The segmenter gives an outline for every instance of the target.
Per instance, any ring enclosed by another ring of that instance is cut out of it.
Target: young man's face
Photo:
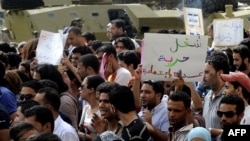
[[[46,131],[45,127],[39,122],[38,123],[35,119],[35,116],[32,116],[25,118],[25,121],[30,123],[34,125],[38,131],[38,132],[42,132]]]
[[[237,106],[235,105],[222,103],[222,105],[221,103],[217,112],[218,117],[219,116],[221,123],[222,126],[229,125],[239,125],[240,122],[243,116],[244,115],[240,116],[242,115],[237,115],[236,112],[237,112],[236,109]]]
[[[223,92],[224,95],[233,94],[237,94],[236,90],[233,85],[229,82],[225,82],[225,88]]]
[[[78,35],[74,34],[76,33],[70,32],[68,34],[67,42],[69,45],[76,46],[80,46],[80,42],[79,39],[82,38],[80,34]]]
[[[122,34],[122,28],[118,28],[115,23],[113,24],[111,24],[110,33],[110,35],[113,37],[111,38],[115,38]]]
[[[233,53],[233,63],[237,70],[240,71],[245,71],[247,68],[247,66],[242,58],[239,53]]]
[[[24,115],[21,111],[21,107],[19,106],[18,106],[15,119],[13,120],[16,122],[21,122],[25,120],[25,116]]]
[[[152,86],[148,84],[143,84],[141,88],[140,96],[141,104],[144,107],[146,107],[150,109],[154,108],[158,103],[156,102],[159,102],[159,94],[156,94],[155,91],[154,91]]]
[[[99,100],[99,107],[101,114],[102,117],[106,119],[110,118],[112,114],[115,114],[111,112],[111,105],[109,101],[109,97],[107,93],[100,93]]]
[[[85,66],[80,62],[78,62],[77,65],[77,71],[81,78],[84,79],[88,74],[87,75],[87,70]]]
[[[179,126],[179,127],[185,124],[186,120],[187,115],[188,117],[188,112],[190,109],[188,111],[184,105],[183,101],[173,101],[170,99],[169,98],[167,105],[168,103],[168,115],[170,124],[174,126]]]
[[[205,66],[203,79],[205,83],[207,83],[209,87],[213,88],[211,89],[218,87],[218,78],[219,76],[218,71],[217,73],[213,66],[207,63],[206,62]]]
[[[117,54],[119,54],[125,50],[127,50],[122,42],[117,42],[114,46],[116,49]]]
[[[20,95],[20,100],[23,101],[30,100],[34,98],[36,94],[36,92],[33,88],[29,87],[25,87],[25,86],[21,88]]]
[[[36,101],[41,105],[45,105],[44,100],[44,95],[46,94],[42,93],[40,93],[36,94],[36,96],[34,98],[35,102]]]
[[[72,53],[71,62],[74,66],[77,66],[77,61],[81,56],[81,54],[79,53]]]

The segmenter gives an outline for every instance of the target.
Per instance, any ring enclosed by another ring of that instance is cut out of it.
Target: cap
[[[229,74],[221,74],[221,78],[225,81],[230,82],[239,82],[241,86],[243,86],[249,93],[250,91],[250,80],[249,78],[245,73],[241,72],[232,72]]]

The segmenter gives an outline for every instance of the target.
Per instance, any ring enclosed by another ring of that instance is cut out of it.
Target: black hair
[[[31,80],[31,78],[30,78],[23,72],[19,70],[16,70],[16,72],[22,81],[23,82],[25,82]]]
[[[58,135],[48,132],[41,132],[39,133],[38,133],[34,135],[33,135],[26,139],[26,141],[61,141],[61,140],[58,136]]]
[[[99,75],[89,75],[84,78],[87,79],[87,88],[94,88],[95,91],[97,87],[97,86],[106,81]]]
[[[115,87],[110,91],[109,95],[110,101],[111,104],[121,112],[124,113],[128,113],[132,111],[135,111],[136,108],[135,103],[133,92],[132,93],[131,89],[126,86],[121,86],[119,85]]]
[[[223,72],[223,74],[228,74],[229,72],[229,66],[228,59],[225,53],[224,53],[220,50],[215,50],[208,58],[206,61],[208,64],[213,66],[216,71],[216,72],[220,70],[224,71]]]
[[[33,89],[34,89],[35,93],[36,92],[41,88],[44,86],[40,85],[42,84],[38,82],[40,81],[33,79],[35,80],[30,80],[23,83],[22,84],[21,88],[22,87],[29,87]]]
[[[135,46],[131,39],[128,37],[118,37],[115,41],[114,45],[115,44],[116,46],[118,42],[124,43],[123,44],[125,48],[125,49],[130,50],[135,50]]]
[[[161,100],[164,94],[164,88],[162,82],[158,81],[151,80],[147,80],[142,82],[144,83],[142,84],[147,84],[151,86],[152,86],[153,89],[155,93],[160,93],[161,94],[161,98],[160,98]]]
[[[117,53],[115,48],[111,45],[106,45],[108,46],[103,46],[101,47],[106,54],[108,56],[112,54],[113,54],[114,57],[117,58]]]
[[[28,73],[30,73],[30,61],[23,61],[22,63],[21,61],[19,65],[24,67],[25,68],[25,72]]]
[[[75,85],[78,87],[80,87],[81,83],[77,80],[77,78],[74,74],[70,69],[65,69],[64,72],[66,72],[70,80],[74,80],[76,82],[73,82],[77,84]]]
[[[100,64],[98,59],[95,55],[91,54],[87,54],[82,56],[78,59],[78,63],[82,63],[82,64],[85,68],[89,67],[94,68],[92,69],[96,72],[95,73],[99,74],[99,72]]]
[[[39,105],[40,105],[37,101],[31,100],[24,100],[26,101],[22,101],[18,102],[18,106],[21,107],[21,112],[24,114],[26,110],[34,106]]]
[[[234,82],[228,82],[233,85],[234,89],[238,89],[236,88],[241,87],[242,89],[242,93],[244,98],[247,100],[248,104],[250,104],[250,94],[247,89],[238,82],[236,81],[232,81]]]
[[[62,76],[58,70],[57,67],[51,64],[40,64],[34,67],[34,71],[38,73],[39,74],[40,74],[41,79],[49,79],[56,82],[58,86],[58,91],[60,95],[62,92],[66,92],[68,90],[68,86],[67,85],[64,81]]]
[[[21,63],[21,57],[16,53],[12,52],[8,52],[6,55],[8,56],[8,59],[9,63],[8,64],[12,67],[18,68],[19,66],[20,61]]]
[[[241,44],[237,45],[237,46],[233,48],[233,53],[237,53],[241,56],[242,60],[245,60],[243,59],[248,58],[249,63],[250,61],[250,51],[248,46],[244,44]]]
[[[17,122],[19,123],[14,123],[14,124],[10,129],[9,134],[10,132],[10,138],[15,141],[20,141],[21,137],[27,132],[33,130],[37,130],[35,126],[32,124],[28,122]]]
[[[5,78],[4,75],[5,77],[6,69],[3,63],[0,61],[0,86],[7,86],[8,82]]]
[[[83,34],[82,32],[82,37],[85,37],[88,43],[90,40],[94,41],[92,40],[96,40],[95,34],[92,32],[84,32]]]
[[[95,40],[91,42],[87,45],[90,47],[91,45],[91,48],[95,51],[103,45],[102,41],[98,40]]]
[[[186,109],[190,108],[191,104],[191,97],[185,92],[181,91],[177,91],[175,92],[169,96],[169,100],[174,101],[182,101]]]
[[[236,111],[237,115],[239,115],[243,113],[244,113],[245,107],[244,102],[238,95],[232,94],[231,94],[224,96],[221,100],[219,106],[222,104],[225,104],[236,105]]]
[[[98,91],[100,93],[109,93],[112,89],[113,88],[118,86],[119,84],[115,82],[105,82],[101,83],[101,84],[97,86],[96,91]]]
[[[58,88],[59,90],[57,83],[56,82],[49,79],[41,79],[43,80],[39,80],[39,81],[45,89],[45,87],[50,87],[54,89],[58,92]]]
[[[11,52],[11,49],[10,44],[6,43],[0,43],[0,51],[3,51],[5,53]]]
[[[124,61],[124,63],[128,66],[131,64],[133,64],[133,69],[136,69],[137,67],[140,63],[140,53],[137,52],[133,50],[127,50],[129,51],[124,51],[119,54],[118,57],[119,60]]]
[[[104,48],[106,48],[104,46],[106,45],[102,45],[102,46],[96,49],[96,54],[101,53],[99,52],[104,52]]]
[[[0,62],[1,62],[6,65],[5,66],[6,68],[9,63],[9,60],[7,54],[6,56],[6,52],[5,54],[4,52],[0,50]]]
[[[83,23],[82,19],[80,18],[76,18],[72,20],[70,24],[70,26],[76,26],[84,24]]]
[[[82,32],[81,31],[78,27],[72,26],[74,27],[70,27],[70,30],[69,28],[68,33],[72,32],[73,33],[76,35],[81,35]]]
[[[121,19],[115,19],[113,20],[109,23],[114,24],[116,24],[114,25],[118,28],[122,28],[122,29],[125,33],[125,21]]]
[[[54,120],[53,115],[51,110],[44,106],[38,105],[36,106],[34,106],[30,108],[25,111],[24,115],[26,118],[30,117],[35,116],[35,120],[40,123],[41,123],[42,127],[43,126],[47,123],[50,123],[51,125],[51,132],[53,132],[54,128]]]
[[[233,61],[233,53],[232,49],[228,48],[229,47],[225,47],[220,50],[225,53],[228,59],[229,66],[230,72],[234,72],[236,69],[236,67],[233,63],[234,59]]]
[[[79,46],[75,48],[72,50],[72,53],[79,53],[82,55],[80,56],[91,53],[92,54],[93,54],[92,50],[89,48],[85,46]]]
[[[46,104],[50,104],[53,108],[54,110],[58,112],[60,107],[61,102],[60,99],[59,95],[57,91],[57,90],[54,89],[50,87],[44,87],[46,88],[41,88],[38,92],[37,94],[44,94],[43,101]]]

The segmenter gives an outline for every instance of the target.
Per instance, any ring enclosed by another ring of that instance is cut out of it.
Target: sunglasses
[[[20,96],[20,100],[25,100],[23,99],[27,100],[31,100],[34,96],[31,94],[24,94],[26,95],[23,94],[21,95]]]
[[[224,114],[226,116],[224,117],[231,118],[236,114],[236,112],[230,111],[225,112],[219,111],[217,111],[217,115],[220,119]]]

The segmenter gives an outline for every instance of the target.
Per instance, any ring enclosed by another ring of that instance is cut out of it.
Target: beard
[[[247,68],[246,64],[242,63],[237,70],[240,71],[245,71]]]

